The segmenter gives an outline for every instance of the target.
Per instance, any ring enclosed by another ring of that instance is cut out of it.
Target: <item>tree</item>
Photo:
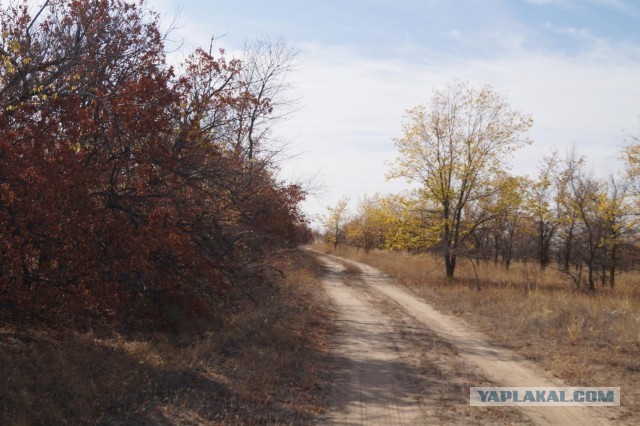
[[[358,204],[356,214],[347,225],[347,237],[350,244],[363,249],[365,253],[369,253],[372,248],[383,248],[385,240],[384,233],[386,226],[386,215],[383,205],[383,198],[377,194],[372,197],[364,196]]]
[[[523,215],[522,206],[524,202],[523,191],[525,187],[524,179],[512,176],[505,173],[501,173],[496,176],[495,186],[497,191],[491,196],[486,198],[480,205],[485,214],[490,215],[490,220],[488,220],[484,226],[488,229],[492,240],[493,259],[496,265],[500,256],[505,268],[509,269],[511,263],[514,255],[514,249],[515,241]]]
[[[600,269],[600,280],[603,286],[607,283],[614,289],[616,273],[620,264],[619,253],[625,242],[634,230],[634,223],[627,211],[630,207],[627,203],[627,182],[620,182],[612,177],[607,181],[597,179],[586,174],[579,169],[568,184],[567,203],[573,210],[576,218],[573,254],[572,258],[576,267],[575,271],[568,269],[564,269],[574,280],[576,286],[580,287],[582,283],[582,265],[587,266],[587,289],[595,292],[596,271]]]
[[[325,235],[328,242],[333,245],[334,249],[345,239],[345,226],[348,221],[348,206],[349,200],[345,196],[336,203],[335,207],[327,206],[328,212],[322,219],[325,230]]]
[[[605,187],[605,191],[601,194],[598,205],[598,209],[600,213],[603,228],[602,253],[602,267],[601,282],[603,286],[607,281],[607,272],[609,273],[608,278],[608,283],[612,290],[615,286],[615,280],[620,261],[619,253],[621,248],[625,245],[625,240],[635,233],[635,221],[630,213],[631,207],[628,202],[628,194],[629,182],[625,180],[620,181],[612,176]]]
[[[557,199],[558,195],[557,180],[557,163],[556,159],[557,153],[553,152],[550,156],[545,157],[542,165],[539,169],[537,178],[524,188],[526,200],[526,209],[534,224],[536,240],[538,262],[543,269],[551,262],[551,249],[552,243],[558,229],[558,216]]]
[[[274,104],[256,95],[239,59],[226,60],[223,52],[195,50],[178,72],[167,64],[157,14],[145,8],[144,2],[129,0],[76,1],[70,0],[45,1],[32,17],[28,1],[15,1],[0,11],[0,267],[0,315],[7,311],[13,314],[64,318],[80,312],[127,321],[144,316],[150,324],[161,324],[176,307],[192,316],[214,307],[213,300],[241,293],[244,285],[261,281],[271,258],[293,247],[304,220],[298,206],[305,194],[300,187],[276,180],[269,159],[233,150],[236,134],[245,132],[242,117],[246,117],[247,105],[253,105],[254,123],[261,123],[276,112]],[[272,84],[285,84],[281,73],[277,80],[262,81],[263,94],[273,93]]]
[[[246,43],[241,74],[241,78],[248,102],[243,103],[242,107],[238,109],[234,125],[235,133],[236,149],[243,151],[247,158],[252,160],[261,149],[266,149],[265,144],[269,138],[269,134],[274,123],[283,119],[295,103],[295,99],[288,97],[289,82],[288,77],[293,70],[296,52],[282,40],[257,39]]]
[[[521,135],[533,125],[531,118],[513,110],[504,98],[487,86],[477,90],[465,83],[455,82],[442,91],[436,91],[428,108],[421,106],[408,110],[402,137],[394,140],[398,154],[389,177],[401,177],[420,185],[420,195],[437,216],[433,225],[439,230],[439,244],[443,253],[447,278],[453,278],[459,253],[463,243],[476,224],[466,223],[465,210],[469,205],[489,196],[493,189],[490,183],[498,171],[504,168],[505,157],[529,141]]]
[[[577,170],[568,183],[565,198],[565,203],[577,220],[572,228],[574,249],[577,260],[577,272],[573,273],[571,269],[564,270],[573,277],[578,288],[582,281],[582,268],[583,264],[587,266],[587,284],[590,291],[595,291],[595,276],[597,255],[600,250],[604,234],[603,224],[600,215],[599,206],[602,195],[600,184],[594,177],[587,175],[581,170]]]
[[[584,173],[585,158],[577,153],[574,146],[566,155],[566,157],[559,163],[558,168],[555,172],[555,190],[557,219],[558,255],[565,273],[570,273],[569,269],[572,262],[575,263],[575,256],[580,256],[580,253],[575,253],[577,240],[580,230],[580,219],[579,212],[576,208],[575,200],[572,194],[573,184],[579,180]]]

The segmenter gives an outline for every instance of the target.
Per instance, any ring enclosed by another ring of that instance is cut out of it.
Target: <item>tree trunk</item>
[[[544,224],[540,224],[539,235],[539,262],[542,269],[546,268],[550,262],[550,236],[548,230],[545,231]]]
[[[612,290],[615,286],[616,260],[617,262],[616,254],[617,256],[617,248],[614,244],[611,252],[610,266],[609,277],[609,281],[610,287]]]
[[[607,256],[606,243],[605,241],[604,247],[602,251],[602,256],[601,277],[601,285],[603,288],[606,284],[607,280]]]
[[[447,253],[445,256],[446,276],[449,281],[453,279],[456,265],[456,256],[455,254]]]
[[[594,262],[593,255],[589,262],[588,267],[588,284],[589,288],[588,288],[590,292],[594,292],[595,290],[594,268]]]
[[[573,241],[573,226],[572,224],[569,230],[569,234],[567,237],[565,250],[563,262],[564,270],[567,271],[569,270]]]

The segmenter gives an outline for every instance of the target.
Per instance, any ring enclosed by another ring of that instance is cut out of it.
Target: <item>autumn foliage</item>
[[[526,132],[532,126],[532,118],[512,109],[506,99],[488,86],[476,90],[465,82],[453,82],[443,90],[435,91],[430,104],[408,110],[402,137],[394,140],[398,154],[391,164],[390,178],[404,178],[414,185],[413,189],[400,194],[380,195],[362,199],[352,215],[347,218],[345,200],[330,208],[324,221],[325,239],[336,247],[340,242],[362,249],[367,253],[372,249],[403,250],[413,253],[427,252],[442,258],[447,280],[453,282],[457,261],[472,265],[477,288],[481,285],[475,266],[482,261],[509,269],[513,262],[538,264],[541,270],[554,267],[579,291],[595,292],[597,284],[614,289],[619,273],[637,267],[640,231],[638,208],[640,201],[640,137],[635,136],[623,152],[627,161],[626,174],[612,174],[607,178],[597,177],[587,168],[586,159],[572,150],[563,155],[555,151],[544,158],[535,177],[511,175],[508,161],[511,153],[529,143]]]
[[[259,278],[275,253],[292,246],[305,221],[297,207],[304,195],[299,187],[276,181],[269,156],[259,156],[258,119],[273,113],[270,99],[256,95],[253,84],[243,79],[243,61],[225,59],[224,52],[195,51],[180,68],[180,73],[167,64],[157,16],[142,3],[124,0],[73,1],[45,2],[41,9],[15,2],[1,11],[0,68],[0,313],[5,318],[42,318],[58,322],[79,314],[125,322],[140,320],[161,324],[176,312],[193,316],[210,309],[239,287]],[[256,112],[247,121],[247,111]]]

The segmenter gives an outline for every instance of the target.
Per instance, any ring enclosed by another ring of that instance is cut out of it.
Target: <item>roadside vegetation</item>
[[[3,325],[0,329],[0,425],[56,424],[299,424],[311,422],[324,411],[322,389],[328,363],[327,343],[330,327],[325,300],[318,280],[319,268],[312,256],[301,253],[282,266],[287,278],[275,277],[268,283],[255,287],[244,301],[219,312],[216,321],[195,325],[191,319],[181,322],[179,331],[118,333],[106,330],[75,331],[20,325]]]
[[[282,41],[249,41],[244,52],[233,58],[213,45],[195,50],[180,64],[168,64],[159,16],[138,0],[71,1],[4,1],[0,13],[0,392],[0,424],[126,424],[305,423],[320,411],[317,383],[322,369],[327,322],[314,293],[316,263],[295,248],[309,237],[306,221],[299,205],[306,195],[301,185],[278,179],[280,145],[271,130],[291,109],[286,89],[296,54]]]
[[[453,283],[447,279],[441,260],[428,253],[414,254],[373,249],[367,253],[360,249],[344,246],[334,250],[331,245],[321,243],[316,245],[316,249],[371,265],[388,274],[445,313],[459,316],[488,335],[498,344],[511,349],[542,366],[571,385],[590,386],[621,386],[623,412],[617,419],[633,425],[640,421],[640,388],[637,381],[640,376],[640,274],[636,272],[623,273],[619,278],[615,290],[603,289],[596,294],[576,291],[562,272],[551,268],[542,269],[536,264],[515,262],[508,270],[491,262],[481,262],[472,266],[469,261],[461,262],[458,277]],[[478,278],[481,283],[481,291],[476,284]]]

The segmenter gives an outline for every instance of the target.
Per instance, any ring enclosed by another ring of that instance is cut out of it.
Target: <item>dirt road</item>
[[[476,331],[461,319],[441,313],[406,289],[397,285],[371,266],[327,255],[319,255],[326,268],[325,287],[335,304],[338,331],[332,348],[336,364],[330,399],[331,410],[326,420],[332,424],[462,424],[477,423],[561,425],[596,425],[609,424],[605,418],[606,409],[594,407],[490,407],[468,407],[469,386],[567,386],[536,366],[506,349],[492,346],[486,336]],[[345,264],[356,266],[345,269]]]
[[[365,300],[365,296],[358,293],[355,289],[344,284],[340,276],[341,265],[332,261],[324,260],[330,271],[323,282],[329,294],[336,303],[338,327],[338,332],[332,348],[333,355],[338,360],[331,398],[331,406],[338,409],[332,411],[329,419],[332,424],[363,424],[374,423],[391,425],[398,424],[420,424],[424,416],[420,402],[420,390],[410,378],[417,374],[414,368],[400,359],[397,346],[399,338],[394,332],[393,326],[388,318],[379,314],[373,306]]]

